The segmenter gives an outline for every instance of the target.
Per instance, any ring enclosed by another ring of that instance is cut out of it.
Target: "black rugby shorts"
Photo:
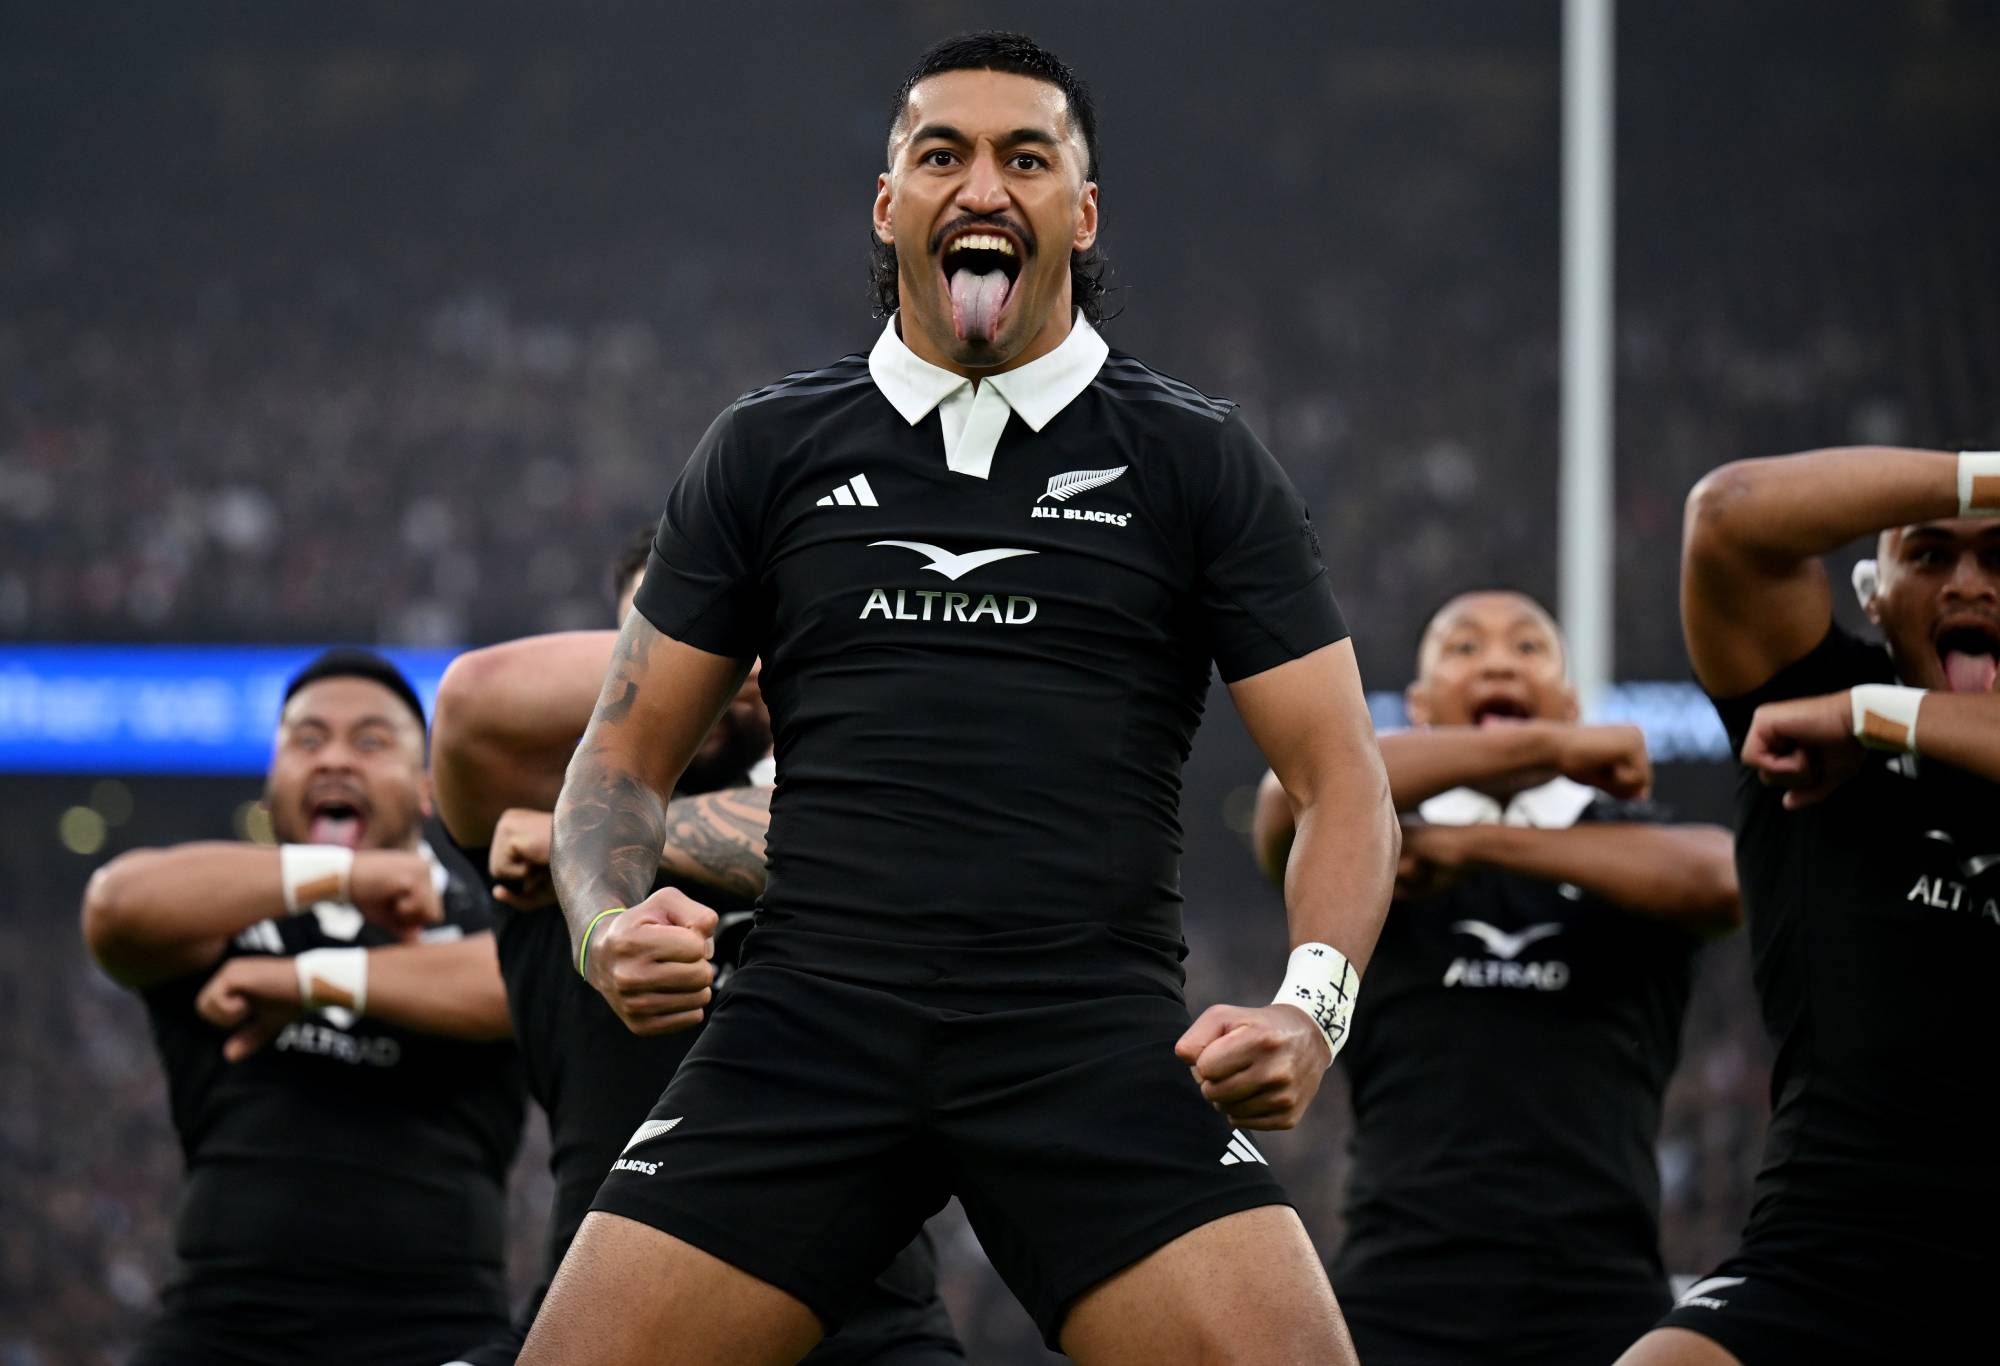
[[[1086,1290],[1184,1233],[1231,1213],[1289,1201],[1257,1151],[1206,1103],[1172,1046],[1190,1022],[1184,1003],[1165,989],[1084,999],[996,998],[972,1006],[838,982],[777,965],[753,964],[736,972],[705,1031],[602,1187],[593,1208],[643,1222],[702,1249],[800,1299],[831,1329],[841,1323],[888,1261],[955,1194],[994,1266],[1054,1348],[1067,1308]]]
[[[1994,1339],[1985,1294],[1943,1293],[1938,1283],[1925,1284],[1920,1268],[1885,1268],[1875,1294],[1857,1294],[1817,1275],[1805,1259],[1748,1254],[1728,1259],[1689,1287],[1657,1326],[1679,1328],[1703,1335],[1729,1351],[1745,1366],[1877,1366],[1887,1363],[1942,1363],[1993,1359]]]

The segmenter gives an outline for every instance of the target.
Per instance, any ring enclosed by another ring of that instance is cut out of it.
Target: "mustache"
[[[1037,246],[1034,236],[1024,225],[1016,223],[1005,216],[965,215],[944,225],[933,234],[929,243],[929,250],[932,255],[938,254],[946,240],[963,231],[985,228],[1001,228],[1019,240],[1026,256],[1031,257],[1036,254]]]

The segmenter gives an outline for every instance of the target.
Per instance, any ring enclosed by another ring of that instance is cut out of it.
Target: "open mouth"
[[[951,304],[954,329],[960,341],[993,341],[1021,270],[1021,253],[1012,237],[998,232],[973,230],[961,233],[946,243],[939,257]]]
[[[1532,719],[1532,714],[1524,702],[1510,697],[1491,697],[1475,703],[1472,712],[1472,723],[1478,726],[1524,721]]]
[[[1951,692],[1982,693],[1995,691],[1996,677],[2000,677],[2000,625],[1980,620],[1947,620],[1937,637],[1936,647]]]
[[[359,848],[367,826],[366,812],[359,803],[342,798],[327,797],[312,801],[308,807],[308,838],[311,843],[337,845],[352,849]]]

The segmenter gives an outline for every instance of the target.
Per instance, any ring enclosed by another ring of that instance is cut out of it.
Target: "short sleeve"
[[[1234,412],[1223,425],[1212,499],[1196,518],[1196,539],[1200,559],[1199,604],[1210,633],[1210,649],[1224,681],[1232,683],[1346,638],[1348,634],[1322,561],[1319,543],[1304,503],[1276,460]]]
[[[1864,683],[1894,681],[1894,671],[1886,650],[1864,640],[1834,623],[1816,647],[1752,692],[1731,698],[1713,700],[1730,742],[1732,754],[1741,752],[1756,710],[1767,703],[1836,692]]]
[[[669,494],[634,607],[666,636],[712,653],[744,659],[758,652],[768,611],[763,600],[755,511],[763,501],[754,481],[754,463],[745,452],[738,419],[734,409],[722,414],[703,437]]]

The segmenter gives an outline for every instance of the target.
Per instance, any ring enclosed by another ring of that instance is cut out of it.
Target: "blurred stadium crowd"
[[[132,17],[142,31],[75,34],[25,15],[2,72],[13,162],[0,221],[0,637],[71,640],[364,640],[445,646],[606,622],[603,554],[654,513],[685,452],[731,396],[777,375],[869,344],[862,217],[893,71],[938,30],[978,16],[903,4],[863,27],[820,14],[757,39],[721,15],[669,32],[547,35],[514,18],[459,32],[372,6],[364,37],[245,20],[243,33]],[[1107,335],[1202,388],[1238,399],[1311,502],[1370,686],[1400,686],[1422,617],[1454,589],[1501,581],[1554,600],[1558,115],[1555,14],[1443,3],[1426,19],[1319,15],[1215,44],[1172,35],[1186,4],[1132,37],[1103,13],[1047,26],[1106,106],[1106,237],[1125,314]],[[1681,498],[1700,472],[1738,455],[1857,440],[2000,444],[2000,283],[1987,236],[1999,182],[1954,180],[2000,128],[1993,5],[1904,4],[1838,23],[1794,24],[1721,3],[1630,15],[1621,45],[1618,676],[1684,678],[1674,598]],[[10,901],[0,926],[0,1366],[114,1359],[163,1278],[178,1165],[140,1012],[77,949],[73,913],[89,864],[51,839],[58,801],[33,782],[7,781],[0,835]],[[1662,1140],[1669,1266],[1704,1268],[1732,1246],[1761,1141],[1768,1062],[1740,941],[1708,950]],[[1282,955],[1277,907],[1221,813],[1255,772],[1200,767],[1189,790],[1191,1001],[1256,996]],[[975,1360],[1036,1360],[1033,1334],[959,1227],[945,1236],[948,1297]],[[1302,1130],[1269,1145],[1324,1251],[1338,1238],[1345,1106],[1330,1094]],[[219,833],[241,784],[119,832],[121,845]],[[523,1158],[516,1265],[531,1264],[546,1196],[535,1144]],[[761,78],[699,52],[760,52]],[[1152,78],[1163,60],[1191,73],[1177,89]]]

